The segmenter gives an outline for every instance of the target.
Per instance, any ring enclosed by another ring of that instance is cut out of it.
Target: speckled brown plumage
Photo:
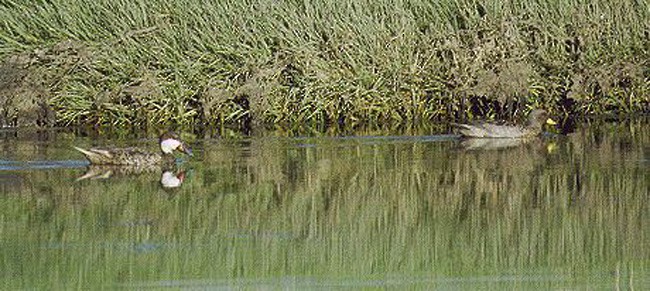
[[[150,152],[137,148],[93,148],[86,150],[81,148],[75,147],[76,149],[84,154],[91,164],[102,165],[152,165],[162,163],[163,159],[162,153],[156,153]],[[167,156],[166,159],[173,159],[173,156]]]

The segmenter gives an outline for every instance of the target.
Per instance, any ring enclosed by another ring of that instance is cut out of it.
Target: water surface
[[[459,140],[451,135],[300,137],[257,136],[238,140],[196,137],[190,141],[196,156],[172,168],[132,169],[88,168],[84,158],[71,146],[134,145],[156,150],[154,137],[128,138],[80,135],[64,131],[3,130],[0,134],[0,272],[2,289],[132,288],[159,287],[188,288],[345,288],[582,289],[650,289],[650,192],[650,124],[642,119],[627,122],[583,124],[567,136],[550,135],[522,144]],[[176,183],[161,183],[164,176]]]

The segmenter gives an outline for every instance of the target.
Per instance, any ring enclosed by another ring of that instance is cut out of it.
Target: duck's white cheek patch
[[[166,154],[170,154],[177,148],[181,145],[181,142],[177,140],[173,139],[166,139],[161,142],[161,148],[162,152]]]

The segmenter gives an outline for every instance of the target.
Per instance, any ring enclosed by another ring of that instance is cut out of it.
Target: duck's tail
[[[450,123],[451,126],[456,128],[459,129],[470,129],[471,127],[471,126],[467,124],[453,123],[454,122]]]
[[[86,158],[90,161],[91,164],[110,164],[110,161],[113,156],[110,152],[106,150],[96,149],[90,149],[88,150],[74,146],[73,146],[75,149],[84,154]]]
[[[85,149],[74,146],[72,147],[74,148],[78,151],[82,153],[86,156],[88,157],[89,156],[93,155],[94,153]]]
[[[462,136],[472,136],[474,133],[474,128],[470,125],[466,124],[454,123],[450,123],[450,125],[454,128],[454,132],[461,135]]]

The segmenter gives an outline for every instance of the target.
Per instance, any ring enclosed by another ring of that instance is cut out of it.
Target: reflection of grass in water
[[[157,184],[158,175],[78,183],[71,182],[78,173],[45,171],[25,174],[22,186],[4,190],[0,207],[2,215],[3,269],[15,272],[5,280],[6,287],[59,284],[64,287],[138,281],[183,280],[214,278],[267,278],[287,275],[369,280],[392,277],[423,278],[434,276],[466,278],[504,274],[559,274],[577,282],[591,271],[648,274],[647,221],[648,177],[646,165],[633,162],[643,159],[643,145],[648,143],[648,127],[637,126],[621,135],[623,140],[612,139],[611,133],[621,131],[623,127],[600,126],[557,141],[558,149],[550,155],[543,144],[533,143],[519,148],[489,152],[457,150],[451,142],[414,143],[410,142],[365,144],[356,140],[314,140],[316,147],[296,147],[287,139],[253,139],[245,150],[226,144],[206,145],[192,178],[176,191],[163,191]],[[140,246],[154,245],[160,247],[143,253],[124,245]],[[567,281],[541,281],[536,286],[566,286]],[[500,283],[510,287],[520,284],[516,282]]]

